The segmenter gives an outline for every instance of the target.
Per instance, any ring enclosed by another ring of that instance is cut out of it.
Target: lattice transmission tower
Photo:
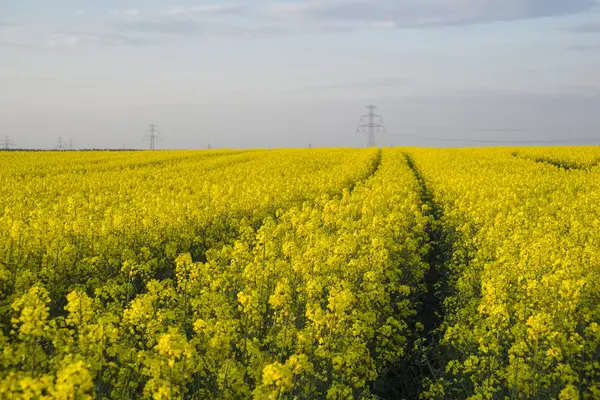
[[[375,138],[375,134],[378,133],[387,133],[387,132],[383,123],[383,119],[381,115],[375,114],[376,107],[374,105],[370,105],[366,107],[369,111],[367,114],[361,116],[361,118],[357,127],[357,132],[362,133],[368,133],[368,138],[367,147],[376,147]]]
[[[15,147],[15,143],[11,138],[9,135],[5,135],[4,138],[5,139],[0,140],[0,147],[4,149],[5,150],[9,150],[13,147]]]
[[[66,149],[66,145],[64,140],[63,137],[58,137],[55,145],[55,149],[61,151],[62,151]]]
[[[150,150],[155,150],[155,142],[157,141],[161,141],[162,139],[160,132],[156,129],[156,125],[152,124],[147,132],[143,140],[150,141]]]

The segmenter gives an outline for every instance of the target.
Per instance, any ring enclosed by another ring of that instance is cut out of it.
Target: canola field
[[[441,149],[394,148],[214,151],[0,153],[0,399],[563,399],[600,399],[600,147]]]

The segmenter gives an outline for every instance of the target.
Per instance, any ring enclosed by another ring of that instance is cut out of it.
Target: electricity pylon
[[[382,117],[383,116],[373,113],[376,108],[373,104],[366,107],[369,111],[368,113],[362,116],[357,127],[357,132],[362,133],[368,133],[368,138],[367,147],[376,147],[375,138],[375,133],[386,133],[385,125],[384,127]],[[367,122],[363,122],[366,117]],[[377,118],[379,122],[375,122]]]
[[[65,144],[62,137],[58,137],[56,144],[56,150],[63,151],[61,150],[65,150]]]
[[[11,138],[9,135],[5,135],[3,140],[0,140],[0,147],[1,147],[5,150],[10,150],[11,147],[15,147],[15,143]]]
[[[146,133],[144,140],[150,141],[150,150],[155,150],[155,142],[158,140],[162,140],[162,136],[161,138],[160,133],[156,128],[157,127],[153,124],[152,124],[149,129]]]

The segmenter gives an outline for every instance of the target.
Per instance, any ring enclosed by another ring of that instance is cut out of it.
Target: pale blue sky
[[[147,124],[157,123],[164,137],[161,148],[203,148],[209,142],[215,147],[304,147],[311,141],[316,146],[363,146],[367,140],[354,130],[365,105],[377,104],[390,134],[377,137],[380,145],[456,145],[485,144],[485,140],[553,140],[567,138],[600,138],[600,6],[596,0],[412,0],[182,1],[0,0],[0,134],[9,134],[20,147],[52,148],[58,136],[72,138],[77,147],[146,147],[142,140]],[[448,139],[478,139],[483,142],[450,142]]]

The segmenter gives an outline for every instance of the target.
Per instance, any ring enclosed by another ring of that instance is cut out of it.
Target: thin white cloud
[[[0,46],[11,47],[20,47],[24,48],[30,46],[22,37],[22,33],[25,28],[21,25],[10,22],[6,22],[0,21]]]
[[[319,0],[302,1],[279,3],[275,3],[270,6],[270,10],[275,16],[284,18],[292,16],[299,13],[305,13],[318,10],[322,8],[326,5],[326,2]]]
[[[5,29],[15,29],[20,28],[23,26],[15,23],[3,21],[0,20],[0,28]]]
[[[123,10],[113,10],[111,11],[111,15],[116,16],[125,16],[132,17],[139,16],[142,12],[138,9],[127,9]]]
[[[238,5],[232,4],[220,4],[216,3],[214,4],[206,4],[188,7],[174,7],[170,9],[165,11],[164,14],[168,16],[193,16],[201,14],[219,14],[228,13],[240,10],[242,8]]]
[[[33,46],[29,43],[19,40],[9,39],[0,38],[0,47],[7,47],[28,48],[32,48],[35,46]]]
[[[581,13],[593,10],[598,4],[596,0],[432,0],[304,0],[306,1],[278,2],[271,5],[270,10],[272,17],[279,18],[318,21],[332,21],[354,23],[371,23],[379,21],[390,21],[395,23],[397,27],[429,27],[447,25],[465,25],[489,22],[518,20]]]
[[[287,33],[278,26],[274,26],[267,23],[258,23],[251,15],[253,11],[237,4],[229,3],[214,3],[185,7],[175,7],[168,9],[145,13],[143,17],[133,19],[129,18],[122,18],[113,25],[119,30],[130,33],[161,34],[195,36],[228,37],[254,37],[277,36]],[[228,15],[235,15],[242,18],[235,22],[225,20]],[[221,16],[225,18],[217,18]]]
[[[600,33],[600,22],[588,22],[590,23],[585,23],[567,28],[566,30],[570,32],[579,33]]]
[[[396,88],[407,85],[407,80],[402,78],[392,77],[385,77],[383,78],[378,78],[366,79],[358,81],[334,83],[319,85],[315,85],[305,86],[301,88],[289,89],[281,89],[285,92],[312,91],[335,90],[373,89],[376,88]]]
[[[109,46],[135,46],[161,42],[168,35],[178,35],[200,37],[277,37],[293,35],[349,32],[360,30],[382,30],[412,28],[434,28],[440,26],[481,24],[490,22],[528,19],[588,12],[594,9],[597,4],[596,0],[392,0],[267,0],[248,7],[235,2],[225,3],[209,3],[192,6],[167,7],[161,10],[119,9],[109,12],[112,16],[109,26],[86,32],[67,32],[51,33],[44,41],[42,34],[38,35],[37,42],[52,47],[76,47],[96,45]],[[0,22],[0,43],[23,43],[23,36],[6,34],[7,30],[16,29],[13,25]],[[593,32],[600,31],[598,23],[589,23],[569,29],[575,32]],[[77,10],[77,15],[84,15],[86,10]]]
[[[0,46],[9,47],[16,47],[26,49],[53,48],[72,48],[88,46],[147,46],[157,43],[157,40],[151,38],[146,35],[142,35],[135,33],[126,34],[113,31],[76,30],[62,29],[58,30],[54,29],[43,28],[33,25],[22,25],[4,22],[0,22]]]
[[[567,46],[567,49],[570,50],[584,51],[589,50],[600,50],[600,43],[596,43],[594,44],[578,44]]]
[[[566,15],[591,11],[598,4],[595,0],[410,0],[274,0],[244,7],[234,3],[214,3],[185,7],[175,7],[161,11],[149,12],[135,18],[123,18],[115,24],[117,28],[127,32],[134,32],[194,36],[274,36],[390,29],[415,28],[431,28],[454,25],[468,25],[502,21],[509,21]],[[230,15],[236,15],[235,21],[225,19]]]
[[[369,28],[378,29],[392,29],[397,28],[397,24],[393,21],[372,21],[367,24]]]
[[[152,45],[155,41],[148,38],[116,34],[109,34],[88,32],[76,31],[66,31],[53,34],[46,40],[45,45],[51,48],[70,48],[88,46],[143,46]]]

